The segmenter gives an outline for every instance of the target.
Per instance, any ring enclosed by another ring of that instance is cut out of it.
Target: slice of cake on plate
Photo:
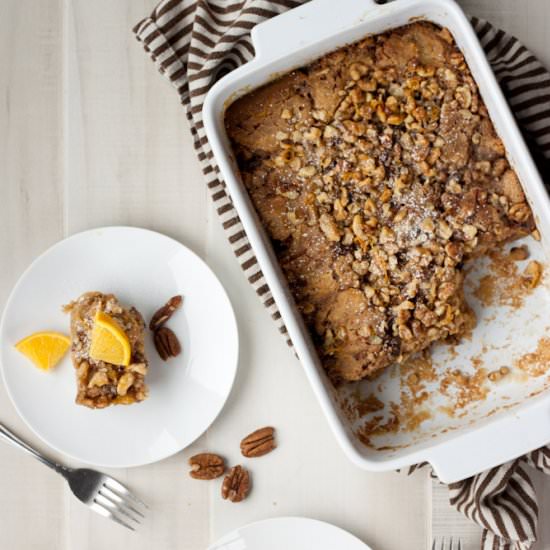
[[[93,408],[104,408],[113,404],[130,404],[145,400],[149,391],[144,380],[148,367],[144,346],[144,332],[145,324],[141,315],[134,307],[128,308],[123,307],[114,295],[88,291],[63,309],[71,314],[71,354],[77,377],[77,392],[76,403]]]

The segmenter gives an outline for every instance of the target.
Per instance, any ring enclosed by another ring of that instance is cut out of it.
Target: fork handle
[[[69,469],[62,465],[54,462],[44,456],[13,433],[6,427],[0,423],[0,439],[1,439],[24,451],[38,460],[42,463],[65,477],[69,473]]]

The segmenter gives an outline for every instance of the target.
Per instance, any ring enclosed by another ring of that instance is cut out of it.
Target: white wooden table
[[[170,550],[201,550],[228,530],[255,520],[280,515],[305,515],[332,522],[351,531],[378,550],[429,548],[432,531],[431,483],[425,472],[409,479],[392,473],[381,475],[366,474],[351,465],[337,446],[300,368],[242,275],[208,201],[193,151],[185,117],[175,94],[142,51],[129,29],[152,9],[154,0],[0,0],[0,308],[17,278],[35,256],[63,237],[87,228],[113,224],[139,225],[163,232],[194,248],[212,267],[228,290],[238,317],[242,350],[237,382],[222,415],[199,441],[178,455],[155,465],[113,473],[145,497],[152,507],[146,525],[135,535],[89,512],[74,500],[59,478],[6,445],[0,445],[0,549],[5,550],[95,550],[124,548]],[[248,430],[271,423],[279,429],[279,450],[254,464],[254,490],[249,499],[238,506],[221,500],[217,485],[190,480],[185,460],[193,453],[210,448],[238,461],[238,441]],[[550,65],[550,2],[543,0],[461,0],[468,12],[487,18],[520,37]],[[0,385],[0,419],[42,450],[47,450],[19,419]],[[550,479],[536,478],[544,514],[550,513]],[[543,522],[540,548],[550,548],[550,522]],[[433,521],[441,527],[436,511]]]

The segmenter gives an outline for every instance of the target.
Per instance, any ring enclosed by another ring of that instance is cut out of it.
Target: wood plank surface
[[[199,441],[174,457],[152,466],[111,472],[148,499],[151,509],[147,522],[137,534],[128,533],[88,511],[78,503],[55,475],[6,445],[0,445],[0,548],[14,550],[90,550],[126,547],[165,550],[201,550],[229,530],[258,519],[287,515],[303,515],[329,521],[351,531],[377,550],[420,550],[431,546],[432,522],[444,530],[452,514],[444,509],[445,493],[439,494],[437,511],[431,507],[432,485],[425,471],[409,479],[394,473],[376,475],[364,473],[349,463],[336,443],[295,357],[286,347],[234,259],[206,193],[192,147],[187,124],[176,94],[148,59],[130,31],[134,23],[150,12],[156,0],[0,0],[0,266],[0,309],[19,275],[38,254],[63,237],[88,228],[107,225],[137,225],[160,231],[182,241],[207,260],[226,287],[237,313],[241,342],[238,379],[222,415]],[[245,462],[252,470],[254,489],[249,500],[235,506],[219,497],[219,484],[195,482],[188,477],[186,459],[195,452],[208,449],[225,454],[232,463],[242,461],[237,444],[247,432],[266,423],[278,427],[279,449],[262,460]],[[516,34],[550,66],[550,3],[546,0],[459,0],[466,10]],[[0,383],[0,419],[41,449],[48,449],[22,424]],[[550,512],[550,484],[546,476],[536,475],[543,517]],[[544,525],[539,549],[550,549],[550,529]],[[468,532],[466,550],[477,549],[476,533]]]

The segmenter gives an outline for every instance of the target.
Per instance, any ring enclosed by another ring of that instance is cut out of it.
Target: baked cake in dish
[[[71,316],[71,352],[77,378],[77,392],[76,403],[93,408],[103,408],[113,404],[129,404],[142,401],[147,397],[148,390],[144,380],[148,367],[144,346],[144,330],[145,326],[142,316],[134,307],[128,308],[123,307],[114,295],[97,292],[87,292],[64,308]],[[97,352],[92,349],[94,332],[98,319],[107,319],[127,347],[127,354],[120,364],[113,364],[97,358]],[[92,358],[96,352],[96,359]]]
[[[510,165],[466,62],[449,31],[427,22],[417,22],[361,41],[327,55],[237,99],[226,111],[225,125],[245,185],[265,227],[299,309],[311,333],[325,369],[334,382],[359,380],[428,347],[434,342],[465,334],[476,322],[463,296],[464,262],[534,231],[533,217],[517,177]]]

